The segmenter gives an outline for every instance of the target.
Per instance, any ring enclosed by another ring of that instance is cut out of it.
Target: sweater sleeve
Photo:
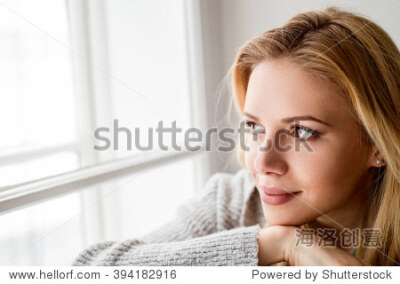
[[[258,245],[257,241],[259,225],[255,225],[247,227],[239,227],[228,230],[218,230],[217,217],[217,202],[218,191],[224,183],[220,179],[227,178],[225,174],[217,173],[212,176],[200,192],[178,208],[175,218],[152,232],[140,238],[135,238],[119,242],[103,242],[95,244],[82,251],[71,265],[130,266],[163,266],[167,265],[176,266],[198,266],[249,265],[254,266],[258,264]],[[230,214],[228,209],[225,214]]]

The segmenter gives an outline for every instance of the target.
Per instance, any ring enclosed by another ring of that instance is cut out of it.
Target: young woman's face
[[[246,143],[249,149],[245,154],[245,161],[252,174],[261,198],[265,217],[269,225],[302,225],[326,214],[334,216],[344,208],[352,208],[352,203],[362,203],[366,194],[365,189],[371,161],[370,148],[363,142],[357,123],[345,107],[342,94],[331,84],[300,68],[288,59],[282,59],[259,63],[250,75],[244,110],[244,119],[249,127],[258,134],[247,134]],[[265,188],[278,188],[295,195],[290,199],[284,196],[276,196],[279,192]],[[292,117],[302,117],[296,121],[288,121]],[[265,195],[264,190],[275,196]],[[259,148],[266,145],[266,149]]]

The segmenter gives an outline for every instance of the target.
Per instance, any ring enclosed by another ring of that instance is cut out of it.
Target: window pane
[[[0,160],[3,155],[8,156],[10,163],[0,166],[0,187],[35,179],[75,169],[80,165],[78,152],[62,152],[52,155],[46,155],[37,159],[22,161],[13,160],[12,153],[16,154],[30,152],[50,146],[64,145],[77,140],[75,105],[69,36],[66,8],[64,0],[14,0],[4,1],[0,7],[0,75],[2,79],[0,85],[0,130],[2,134],[0,141]]]
[[[80,193],[75,193],[45,202],[23,209],[12,212],[5,215],[0,215],[0,226],[7,229],[1,231],[0,238],[0,245],[2,252],[0,255],[0,265],[70,265],[70,259],[74,257],[74,253],[82,247],[81,228],[82,221],[79,217],[79,213],[81,209],[80,197]]]
[[[134,127],[140,127],[140,140],[142,146],[148,145],[148,127],[153,127],[153,134],[154,148],[159,149],[155,130],[159,121],[163,120],[164,127],[170,128],[175,119],[178,128],[187,128],[190,124],[190,95],[188,91],[187,57],[186,50],[185,26],[182,1],[153,0],[149,1],[122,1],[106,0],[106,5],[108,28],[108,48],[110,72],[113,76],[110,81],[113,104],[112,113],[113,118],[118,119],[120,126],[129,128],[134,136]],[[121,132],[119,146],[116,152],[117,157],[141,151],[133,145],[132,150],[127,150],[126,136]],[[165,145],[171,145],[171,137],[165,134]],[[177,134],[177,144],[183,141],[183,134]]]
[[[64,0],[14,0],[10,1],[3,1],[0,7],[0,77],[2,78],[0,86],[0,130],[5,134],[0,141],[0,149],[18,146],[33,147],[47,145],[53,145],[76,139],[73,87],[69,38],[67,26],[66,9]]]

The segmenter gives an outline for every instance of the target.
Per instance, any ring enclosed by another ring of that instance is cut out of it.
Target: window
[[[192,19],[188,20],[188,13],[199,13],[198,9],[182,0],[176,1],[155,0],[147,1],[17,0],[4,2],[0,9],[0,73],[4,79],[0,85],[0,125],[2,133],[6,133],[0,144],[0,224],[9,230],[0,237],[0,245],[7,248],[1,256],[0,262],[4,265],[56,265],[69,264],[80,250],[94,242],[142,235],[173,218],[174,209],[204,184],[206,163],[202,153],[164,152],[157,149],[147,152],[128,149],[122,134],[118,152],[112,148],[102,151],[92,149],[98,142],[93,135],[98,127],[112,128],[116,119],[121,127],[141,128],[141,139],[146,140],[144,134],[149,127],[155,128],[160,120],[168,127],[174,121],[183,129],[201,124],[202,112],[198,87],[195,91],[193,79],[202,71],[194,69],[192,59],[199,60],[199,48],[194,46],[194,38],[200,35]],[[177,196],[170,203],[162,202],[166,194]]]

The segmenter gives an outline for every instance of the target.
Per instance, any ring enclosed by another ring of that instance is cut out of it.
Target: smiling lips
[[[289,201],[300,193],[301,193],[301,191],[295,192],[290,192],[286,190],[279,188],[269,188],[261,185],[260,190],[261,198],[263,202],[272,205],[280,205],[285,203]]]

